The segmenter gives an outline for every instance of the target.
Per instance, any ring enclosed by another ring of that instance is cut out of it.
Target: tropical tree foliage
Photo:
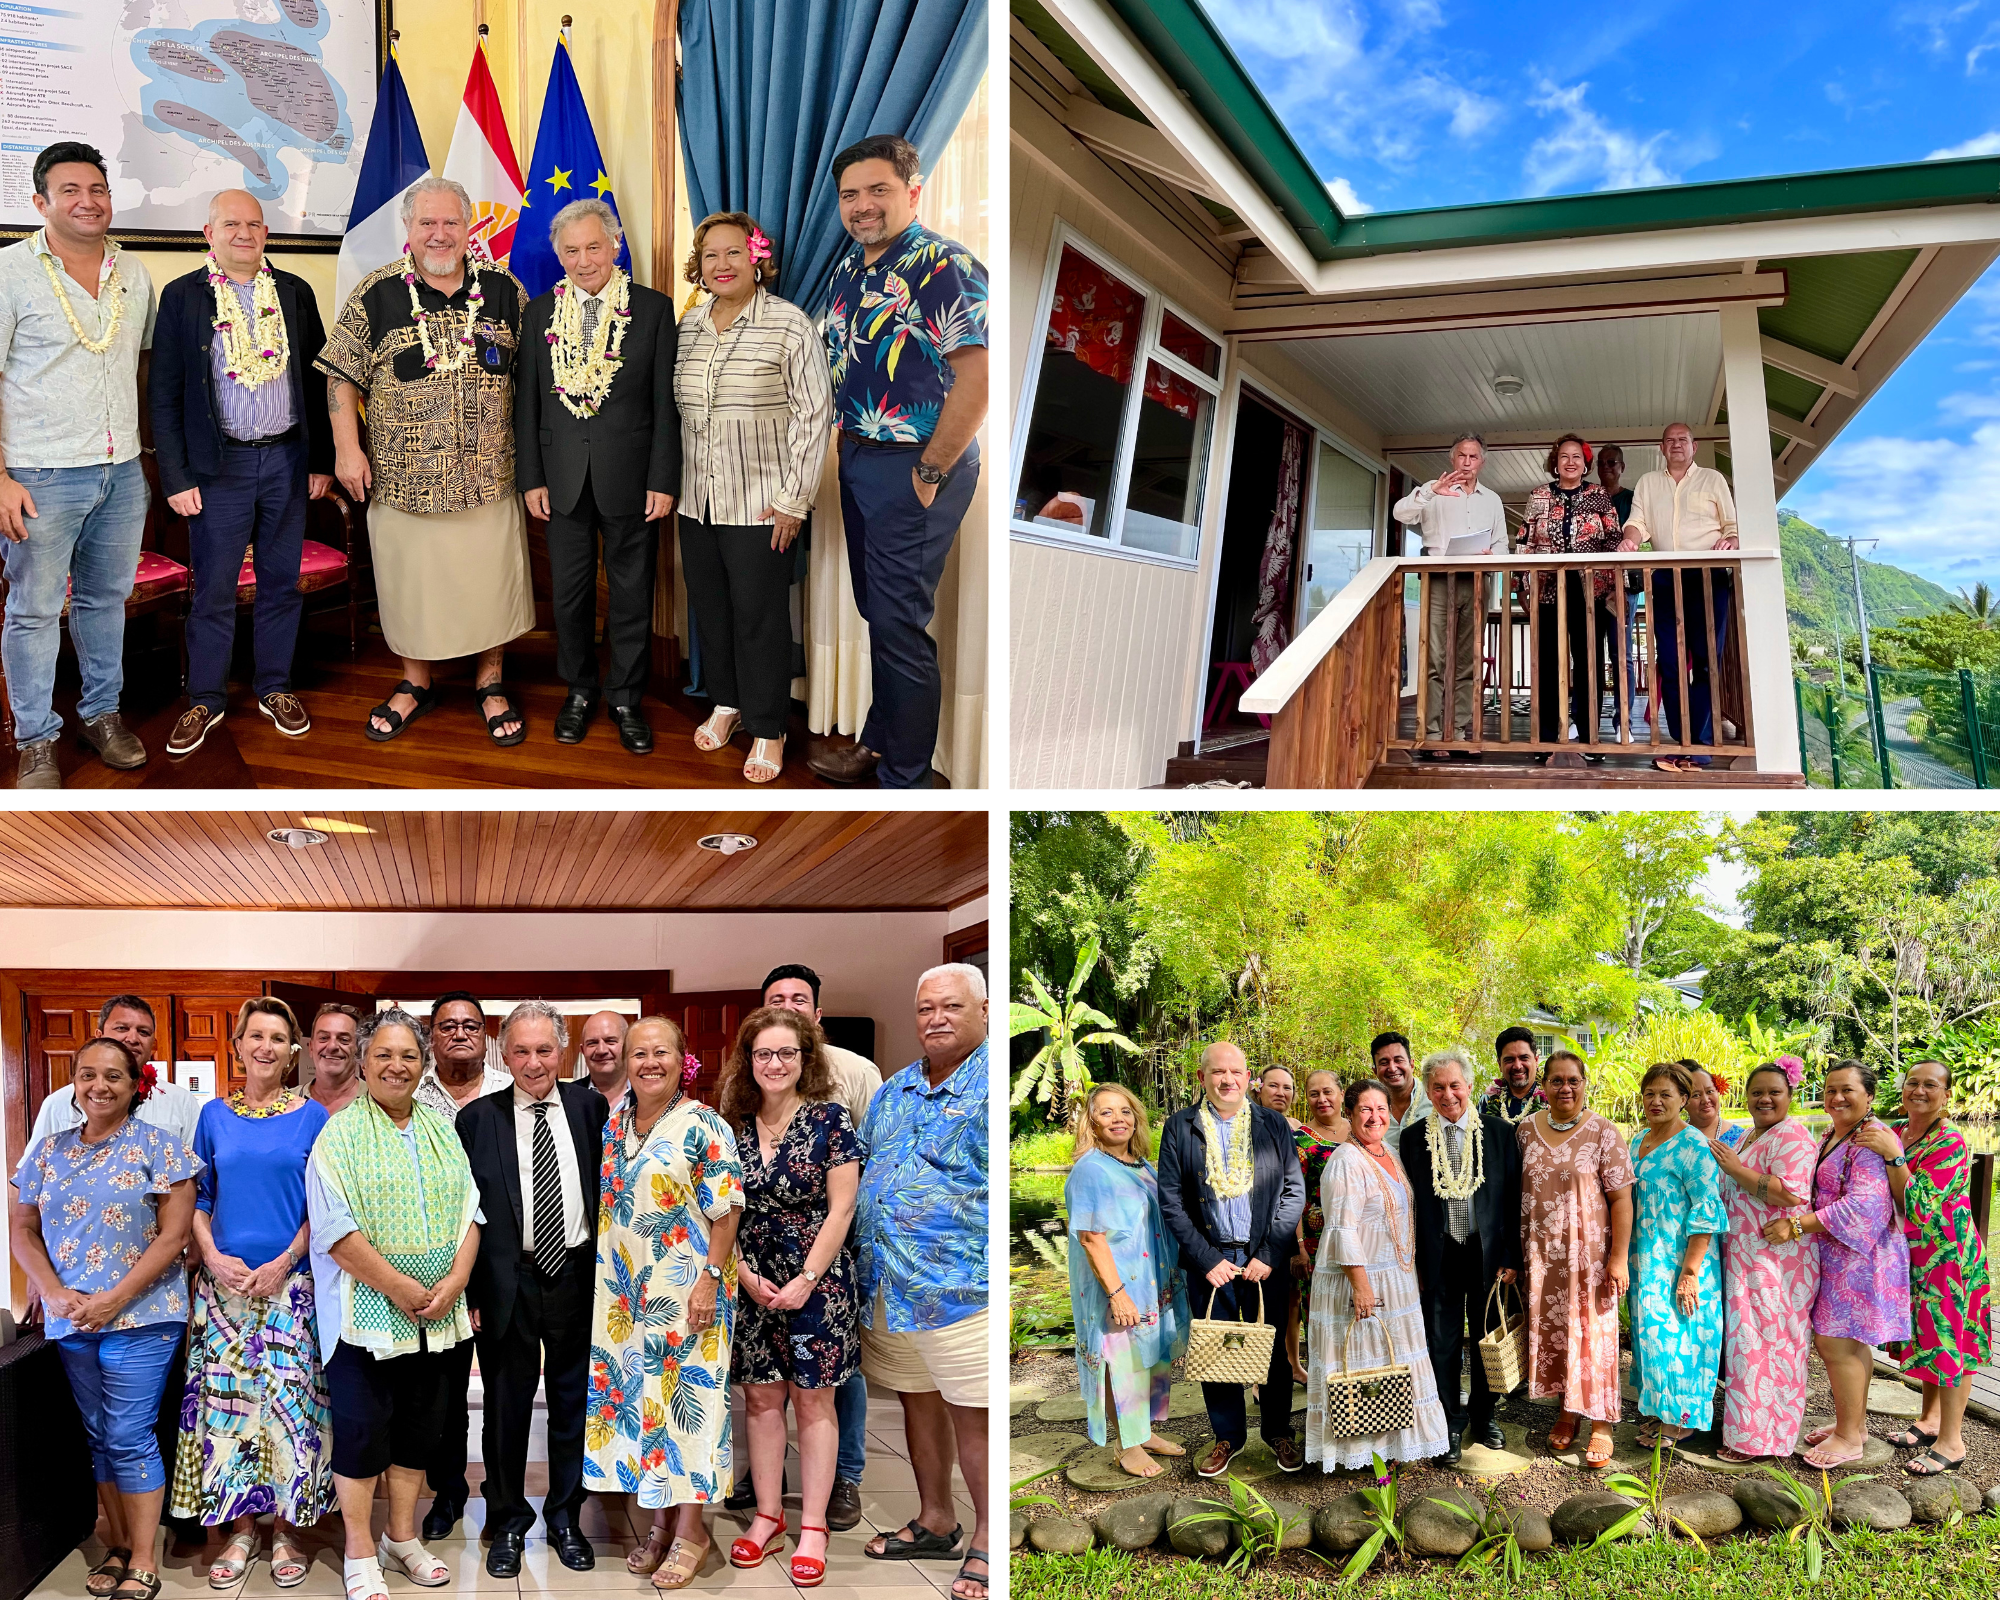
[[[1111,1027],[1111,1019],[1079,998],[1083,983],[1098,963],[1099,947],[1095,936],[1088,938],[1079,954],[1071,982],[1061,999],[1052,995],[1038,974],[1030,970],[1022,975],[1033,1004],[1013,1003],[1010,1015],[1010,1038],[1033,1033],[1046,1033],[1046,1042],[1019,1074],[1012,1095],[1012,1105],[1019,1106],[1033,1099],[1049,1106],[1049,1120],[1063,1120],[1073,1132],[1081,1118],[1085,1100],[1094,1084],[1083,1051],[1086,1046],[1107,1046],[1137,1055],[1140,1047]]]
[[[1703,814],[1678,811],[1607,812],[1587,818],[1581,825],[1581,838],[1614,898],[1623,923],[1618,955],[1636,983],[1648,972],[1647,952],[1650,941],[1677,912],[1689,909],[1715,850],[1715,824]]]

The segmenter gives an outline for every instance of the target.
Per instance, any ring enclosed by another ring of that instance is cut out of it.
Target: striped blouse
[[[710,322],[711,300],[691,309],[680,323],[674,384],[683,437],[682,515],[716,524],[743,526],[755,523],[767,508],[802,518],[813,504],[831,435],[832,395],[824,346],[810,320],[800,309],[759,287],[732,325],[718,336]]]

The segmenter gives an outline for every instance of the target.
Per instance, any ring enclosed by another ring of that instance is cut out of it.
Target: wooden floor
[[[127,722],[152,756],[145,767],[129,772],[112,771],[75,737],[76,676],[66,651],[54,701],[68,724],[57,749],[65,786],[70,789],[509,788],[793,789],[838,790],[813,776],[804,757],[816,740],[794,707],[782,776],[771,785],[750,785],[740,775],[751,741],[741,733],[729,749],[706,754],[695,749],[691,737],[711,707],[678,691],[664,701],[650,693],[641,704],[655,733],[655,751],[644,758],[626,753],[602,708],[581,745],[557,743],[552,723],[568,692],[555,673],[553,635],[533,632],[508,650],[506,672],[528,721],[528,738],[510,749],[492,744],[472,696],[472,661],[450,663],[437,679],[445,691],[438,708],[387,743],[370,742],[364,735],[369,709],[387,699],[403,672],[378,634],[364,635],[359,661],[350,660],[344,633],[307,640],[293,684],[314,724],[302,738],[286,738],[259,710],[247,683],[233,674],[225,717],[193,755],[174,761],[163,754],[168,733],[184,707],[170,659],[128,659],[124,709]],[[13,750],[0,750],[0,788],[14,785]],[[935,772],[933,786],[949,786]]]

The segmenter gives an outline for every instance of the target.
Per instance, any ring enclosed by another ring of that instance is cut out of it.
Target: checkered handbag
[[[1206,1316],[1190,1319],[1188,1342],[1184,1359],[1184,1372],[1189,1381],[1223,1384],[1261,1385],[1269,1376],[1276,1329],[1263,1321],[1263,1292],[1260,1282],[1257,1286],[1257,1313],[1254,1322],[1214,1319],[1212,1315],[1218,1286],[1212,1288]]]
[[[1351,1321],[1342,1339],[1339,1369],[1328,1368],[1328,1390],[1324,1431],[1330,1439],[1372,1438],[1394,1433],[1414,1426],[1414,1391],[1411,1367],[1401,1362],[1356,1369],[1349,1366],[1349,1348],[1354,1325]]]
[[[1521,1305],[1518,1289],[1514,1290],[1514,1312],[1510,1320],[1506,1303],[1501,1297],[1501,1284],[1496,1278],[1482,1317],[1482,1325],[1489,1323],[1498,1305],[1499,1327],[1484,1327],[1477,1344],[1478,1354],[1491,1391],[1497,1395],[1509,1394],[1524,1380],[1527,1370],[1527,1334],[1525,1312]]]

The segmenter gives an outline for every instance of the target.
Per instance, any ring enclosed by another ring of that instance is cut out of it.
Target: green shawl
[[[477,1196],[463,1148],[450,1121],[421,1104],[413,1104],[410,1121],[421,1179],[422,1205],[410,1166],[410,1145],[389,1115],[365,1092],[324,1126],[312,1151],[321,1179],[346,1205],[361,1233],[392,1267],[432,1287],[446,1276],[476,1212]],[[341,1339],[384,1359],[419,1350],[418,1325],[382,1292],[346,1273],[341,1300]],[[443,1317],[425,1323],[423,1347],[437,1352],[472,1336],[463,1293]]]

